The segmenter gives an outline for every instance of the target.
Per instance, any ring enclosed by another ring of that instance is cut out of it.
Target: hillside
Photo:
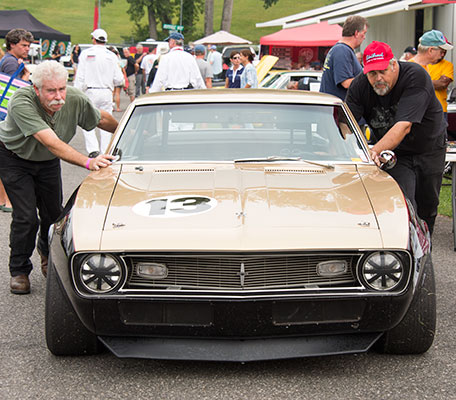
[[[42,22],[58,30],[71,35],[72,43],[89,43],[93,24],[94,0],[52,0],[47,7],[43,6],[43,2],[35,0],[9,0],[6,5],[2,5],[1,9],[10,10],[26,9]],[[279,0],[277,4],[266,10],[264,9],[262,0],[235,0],[234,2],[231,32],[237,35],[248,39],[255,43],[259,43],[260,37],[278,31],[280,27],[257,29],[254,24],[320,7],[331,2],[327,0]],[[127,13],[128,3],[124,0],[115,0],[101,9],[101,27],[107,31],[110,43],[124,43],[122,37],[129,36],[134,26]],[[215,0],[214,13],[214,31],[219,30],[220,25],[223,0]],[[198,37],[185,39],[199,39],[203,34],[203,14],[197,24],[199,33]],[[173,23],[178,23],[179,15],[173,19]]]

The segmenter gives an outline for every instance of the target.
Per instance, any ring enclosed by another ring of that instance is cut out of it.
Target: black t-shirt
[[[133,57],[131,56],[130,55],[127,59],[127,64],[125,70],[127,77],[131,75],[135,74],[135,61]]]
[[[143,55],[141,54],[136,53],[134,56],[135,63],[136,62],[138,62],[138,59]],[[143,71],[140,67],[137,72],[138,75],[142,74]]]
[[[423,67],[413,62],[399,62],[399,74],[397,82],[391,91],[385,96],[376,95],[365,74],[358,75],[353,81],[349,88],[346,99],[347,104],[358,121],[363,117],[367,121],[377,140],[381,139],[396,122],[403,121],[412,122],[411,130],[395,150],[397,154],[421,153],[445,147],[445,137],[446,123],[443,117],[443,111],[440,103],[436,97],[433,85],[429,75]]]
[[[77,48],[73,49],[72,54],[73,58],[73,62],[76,64],[78,64],[79,56],[81,52],[81,49],[76,50],[76,49]]]

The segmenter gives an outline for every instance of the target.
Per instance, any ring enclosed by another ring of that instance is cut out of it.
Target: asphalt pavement
[[[437,218],[433,240],[433,255],[437,289],[438,325],[434,345],[426,354],[418,356],[395,356],[373,353],[241,364],[118,359],[110,353],[84,357],[53,357],[46,348],[44,333],[44,314],[45,280],[40,271],[38,254],[34,254],[32,260],[36,267],[31,275],[32,293],[21,297],[9,292],[8,253],[10,214],[0,212],[0,355],[0,399],[180,399],[282,399],[456,399],[456,379],[455,264],[456,254],[453,250],[451,219],[441,216]],[[63,163],[64,197],[68,198],[88,172],[82,168]],[[79,129],[71,144],[85,154],[82,133]],[[128,101],[122,92],[122,108],[126,107]],[[114,113],[118,119],[122,113]]]

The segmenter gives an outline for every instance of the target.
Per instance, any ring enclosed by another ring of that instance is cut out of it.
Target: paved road
[[[108,353],[87,357],[54,357],[47,350],[44,337],[44,312],[45,280],[38,268],[31,273],[32,293],[26,296],[10,295],[7,262],[10,215],[0,212],[0,294],[2,298],[0,305],[0,399],[180,399],[348,399],[456,399],[456,333],[455,310],[456,303],[455,254],[452,250],[451,221],[445,217],[438,217],[434,236],[433,251],[438,297],[438,330],[434,345],[427,354],[420,356],[389,356],[374,353],[355,355],[241,364],[136,360],[121,360]],[[63,164],[65,196],[67,199],[86,173],[85,169]],[[79,132],[72,144],[79,149],[83,149],[83,135]],[[39,257],[34,253],[33,262],[38,266]]]

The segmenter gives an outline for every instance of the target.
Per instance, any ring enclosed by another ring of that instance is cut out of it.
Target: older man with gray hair
[[[10,240],[10,252],[9,267],[11,276],[10,289],[13,294],[26,294],[30,292],[30,282],[28,276],[32,269],[31,256],[35,247],[37,231],[40,230],[37,249],[41,257],[42,274],[47,275],[48,243],[48,231],[51,224],[55,221],[62,211],[62,189],[60,159],[91,170],[97,170],[111,165],[112,155],[100,155],[95,158],[88,158],[67,144],[75,136],[77,125],[86,130],[90,130],[97,126],[113,133],[117,126],[117,122],[108,112],[96,109],[86,95],[76,88],[67,87],[68,73],[62,65],[55,61],[45,61],[37,66],[32,77],[33,85],[19,89],[9,101],[7,118],[0,125],[0,176],[13,206]]]
[[[408,61],[411,61],[417,63],[426,68],[427,65],[436,63],[440,60],[447,50],[451,50],[453,46],[447,42],[444,36],[440,31],[436,30],[432,30],[425,33],[421,36],[419,40],[418,51],[416,55]]]
[[[378,164],[380,155],[385,150],[394,150],[397,157],[397,164],[387,172],[397,181],[405,196],[412,202],[419,217],[426,221],[431,233],[434,227],[445,160],[446,147],[445,143],[446,129],[442,108],[434,93],[434,89],[429,75],[421,66],[410,62],[399,62],[395,59],[390,46],[386,43],[374,41],[364,49],[363,74],[359,74],[350,85],[346,99],[347,104],[357,120],[364,118],[369,125],[376,142],[371,151],[372,159]]]

